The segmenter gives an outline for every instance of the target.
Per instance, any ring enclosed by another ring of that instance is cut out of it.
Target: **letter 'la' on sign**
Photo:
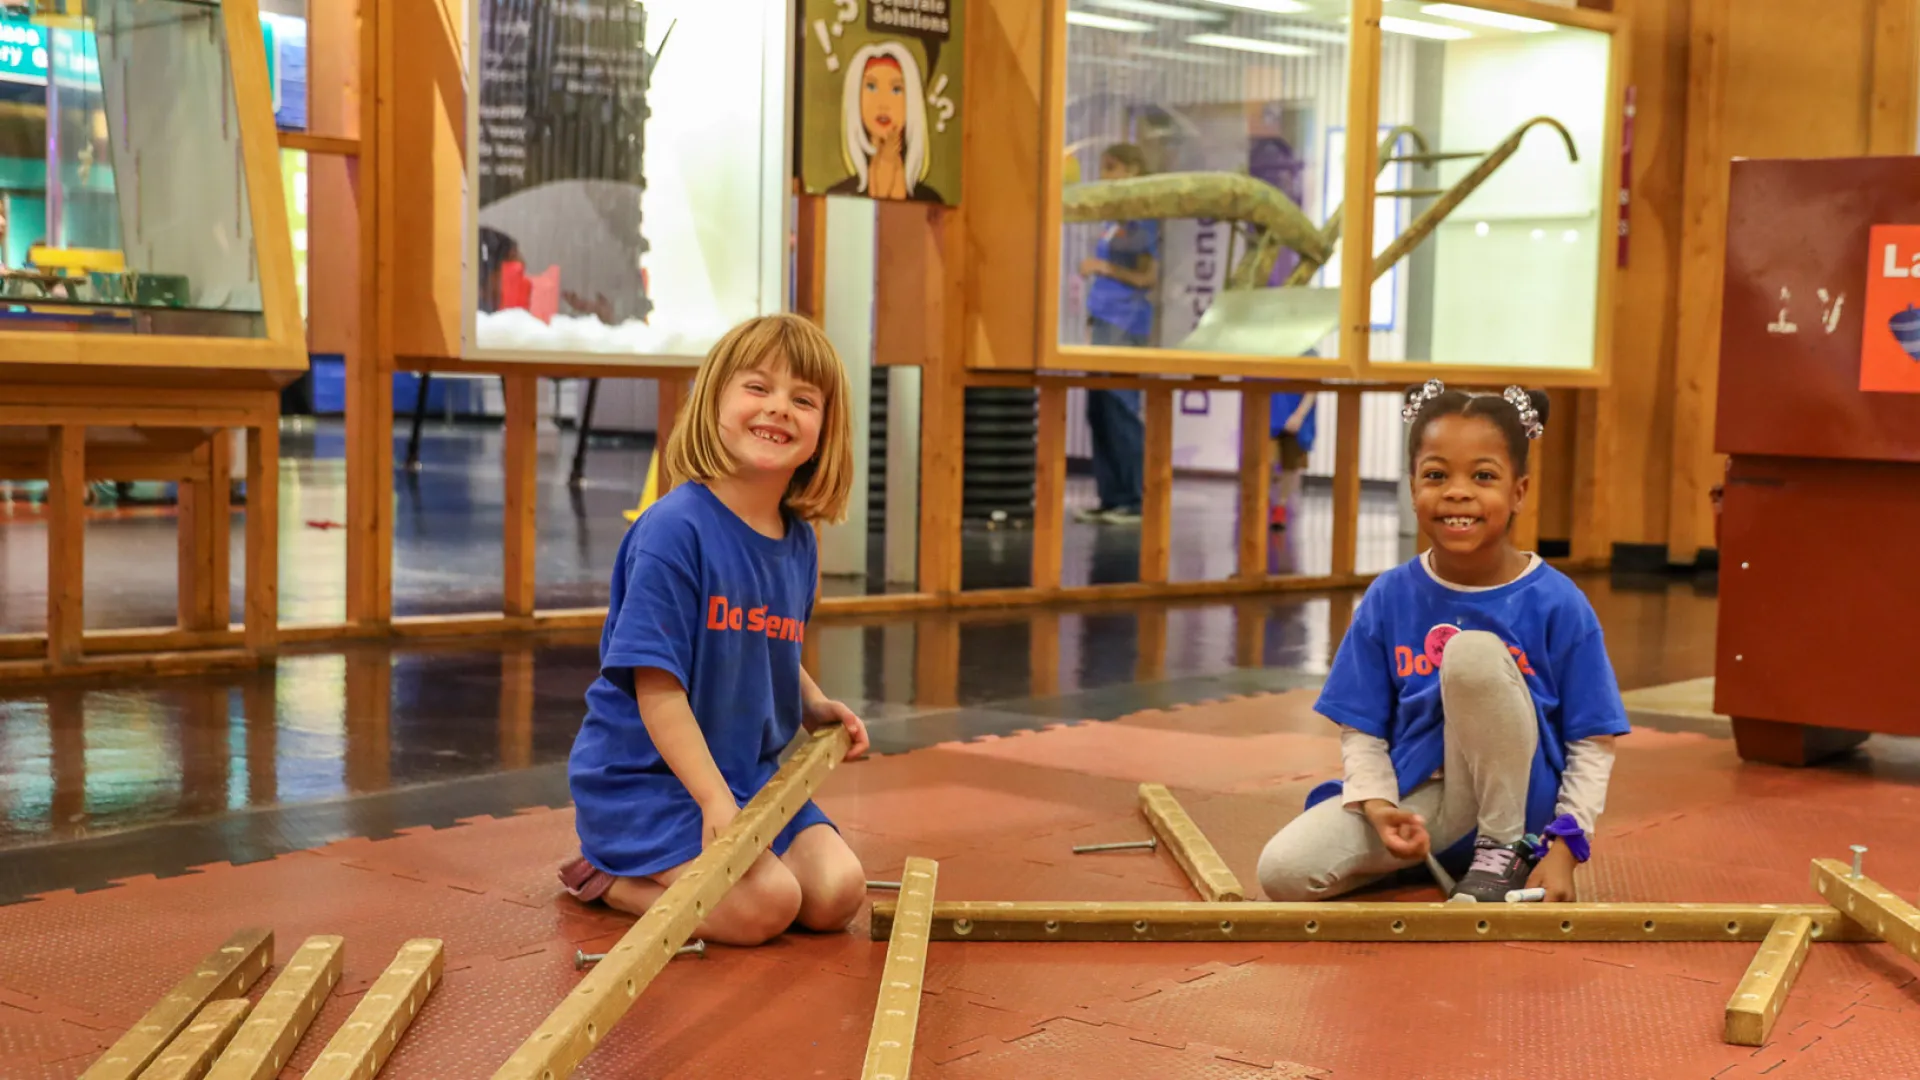
[[[1860,390],[1871,392],[1920,393],[1920,225],[1875,225],[1870,232],[1861,362]]]

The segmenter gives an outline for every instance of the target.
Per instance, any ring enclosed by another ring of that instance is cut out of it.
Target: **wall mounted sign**
[[[1871,228],[1861,355],[1860,389],[1864,391],[1920,393],[1920,225],[1877,225]]]
[[[798,172],[807,193],[960,204],[964,0],[804,0],[797,63],[800,118],[796,151]]]

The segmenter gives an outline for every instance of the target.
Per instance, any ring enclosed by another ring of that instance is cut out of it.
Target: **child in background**
[[[587,693],[588,714],[571,753],[569,775],[582,854],[561,869],[561,880],[575,896],[639,916],[646,910],[774,775],[780,755],[799,730],[844,724],[852,738],[849,760],[869,745],[864,725],[846,706],[827,697],[800,666],[801,644],[816,594],[818,559],[812,523],[843,519],[853,473],[848,375],[822,331],[801,317],[776,315],[743,322],[717,343],[700,368],[688,403],[664,449],[663,470],[683,482],[642,514],[621,544],[601,650],[601,675]],[[843,930],[865,900],[864,868],[823,812],[809,800],[695,932],[722,944],[759,945],[797,924],[818,932]]]
[[[1290,506],[1299,490],[1316,434],[1317,416],[1315,395],[1276,393],[1270,396],[1270,434],[1275,444],[1276,475],[1270,490],[1270,528],[1275,531],[1287,528]]]
[[[1094,255],[1083,259],[1078,269],[1088,282],[1086,296],[1091,346],[1146,347],[1154,321],[1154,291],[1159,283],[1158,254],[1160,222],[1150,219],[1107,223],[1102,229]],[[1144,489],[1144,427],[1141,391],[1093,388],[1086,391],[1086,410],[1099,505],[1076,513],[1078,521],[1120,524],[1139,523]],[[1146,157],[1138,145],[1118,143],[1103,150],[1099,174],[1104,182],[1131,179],[1146,174]]]
[[[1613,760],[1613,738],[1630,730],[1597,617],[1572,581],[1511,541],[1510,528],[1529,492],[1528,449],[1545,427],[1547,397],[1514,387],[1497,396],[1448,391],[1436,380],[1412,392],[1402,415],[1409,421],[1409,474],[1415,511],[1431,550],[1379,577],[1361,600],[1315,709],[1339,725],[1346,782],[1329,782],[1309,796],[1307,809],[1269,841],[1258,864],[1262,886],[1272,900],[1321,900],[1341,894],[1436,855],[1456,874],[1471,859],[1455,890],[1480,902],[1503,902],[1509,890],[1544,887],[1547,901],[1575,900],[1574,867],[1588,858],[1595,822],[1602,812]]]

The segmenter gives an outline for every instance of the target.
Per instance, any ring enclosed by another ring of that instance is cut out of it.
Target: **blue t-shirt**
[[[816,595],[817,553],[813,529],[789,516],[786,537],[775,540],[753,530],[702,484],[687,482],[654,503],[630,529],[620,546],[601,647],[601,674],[586,694],[588,713],[571,752],[569,775],[582,851],[592,865],[620,877],[654,874],[696,857],[701,849],[702,816],[691,795],[662,759],[641,720],[633,689],[633,668],[658,668],[679,679],[719,770],[742,806],[768,782],[801,723],[800,659],[803,635]]]
[[[1305,395],[1299,394],[1275,393],[1270,396],[1270,438],[1279,438],[1284,432],[1286,422],[1299,407]],[[1297,442],[1303,451],[1311,451],[1317,430],[1317,406],[1307,412],[1295,437]]]
[[[1540,738],[1528,788],[1526,830],[1537,833],[1553,820],[1568,744],[1596,736],[1626,734],[1630,728],[1596,614],[1575,583],[1554,568],[1541,564],[1506,586],[1467,592],[1437,582],[1418,557],[1381,575],[1366,592],[1335,658],[1315,710],[1330,719],[1386,741],[1403,798],[1444,764],[1442,699],[1439,674],[1427,658],[1425,644],[1432,628],[1445,624],[1467,631],[1489,631],[1509,645],[1536,706]]]
[[[1119,328],[1129,334],[1144,337],[1152,333],[1153,305],[1147,290],[1130,285],[1105,275],[1095,275],[1088,287],[1087,308],[1090,317]],[[1139,270],[1143,259],[1157,257],[1160,222],[1153,220],[1107,223],[1096,246],[1095,256],[1125,270]]]

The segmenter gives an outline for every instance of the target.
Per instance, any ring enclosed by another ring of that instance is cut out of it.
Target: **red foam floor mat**
[[[1920,1076],[1920,967],[1884,945],[1816,945],[1767,1047],[1726,1047],[1719,1038],[1724,1007],[1753,953],[1748,945],[941,944],[929,948],[913,1074],[927,1077],[1184,1078],[1648,1077],[1757,1078]],[[272,926],[281,960],[309,933],[345,935],[345,976],[282,1076],[299,1078],[405,939],[430,935],[446,941],[447,974],[381,1075],[401,1080],[486,1078],[577,982],[572,953],[612,945],[631,921],[564,896],[552,872],[575,847],[571,812],[540,810],[374,840],[345,840],[311,852],[0,908],[0,1079],[73,1078],[198,959],[243,924]],[[1311,694],[1228,701],[884,757],[836,771],[820,797],[874,878],[895,878],[909,854],[940,860],[940,895],[946,899],[1183,900],[1193,895],[1166,851],[1073,855],[1073,845],[1150,836],[1136,809],[1138,780],[1167,782],[1250,890],[1258,851],[1338,762],[1333,734],[1304,735]],[[1869,873],[1906,896],[1920,888],[1920,850],[1903,842],[1920,822],[1920,791],[1861,769],[1795,771],[1740,764],[1727,740],[1639,731],[1623,741],[1595,861],[1580,872],[1584,899],[1623,901],[1811,902],[1807,859],[1867,843]],[[886,946],[867,940],[865,913],[848,934],[787,936],[759,950],[719,949],[671,964],[576,1075],[584,1077],[845,1077],[859,1074]],[[1432,886],[1411,879],[1368,893],[1370,900],[1433,900]]]

